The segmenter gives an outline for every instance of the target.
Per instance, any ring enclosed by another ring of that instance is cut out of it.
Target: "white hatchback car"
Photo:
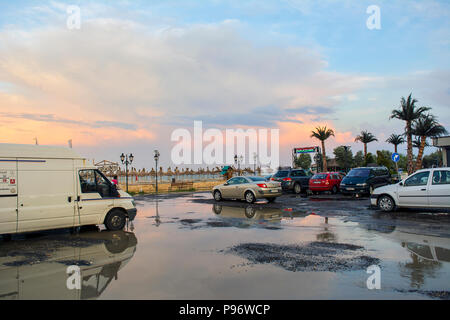
[[[382,211],[389,212],[394,211],[397,207],[404,208],[450,208],[450,168],[436,168],[419,170],[409,177],[397,184],[390,185],[375,189],[371,197],[371,204],[379,207]]]

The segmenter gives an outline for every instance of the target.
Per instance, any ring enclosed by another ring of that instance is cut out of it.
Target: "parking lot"
[[[286,194],[269,204],[265,200],[249,205],[242,201],[214,201],[210,193],[188,193],[186,194],[135,197],[139,214],[123,233],[91,230],[84,230],[74,235],[64,230],[14,236],[11,241],[2,241],[0,248],[0,295],[3,299],[40,298],[57,298],[80,299],[89,298],[110,299],[390,299],[448,299],[450,288],[450,217],[447,212],[436,210],[404,210],[391,214],[382,213],[370,207],[369,199],[324,194],[317,196]],[[70,265],[80,265],[83,281],[81,290],[70,291],[66,286],[66,268]],[[366,271],[373,266],[380,267],[380,288],[369,289],[367,282],[371,274]]]

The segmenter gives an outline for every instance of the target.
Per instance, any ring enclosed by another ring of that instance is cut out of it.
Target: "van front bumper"
[[[129,221],[133,221],[135,218],[137,213],[137,209],[135,208],[131,208],[133,209],[127,209],[127,214]]]

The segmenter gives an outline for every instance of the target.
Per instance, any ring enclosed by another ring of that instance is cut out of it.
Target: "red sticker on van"
[[[10,179],[10,184],[15,184],[15,179]]]

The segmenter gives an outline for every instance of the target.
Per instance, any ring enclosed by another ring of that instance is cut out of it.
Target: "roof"
[[[66,147],[46,146],[32,145],[10,144],[0,144],[0,158],[31,158],[35,159],[42,158],[50,159],[48,158],[61,159],[85,159],[79,155],[72,149]]]

